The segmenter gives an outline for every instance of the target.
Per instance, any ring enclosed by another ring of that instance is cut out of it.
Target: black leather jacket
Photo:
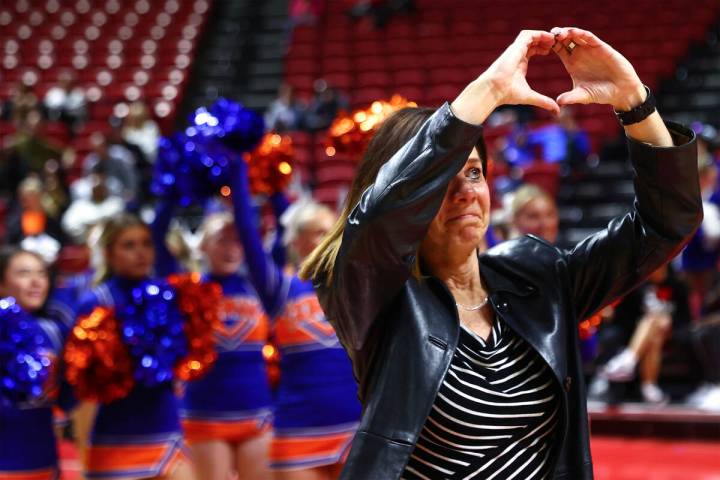
[[[316,283],[320,301],[352,360],[364,411],[342,478],[355,480],[397,479],[401,476],[451,361],[459,336],[459,319],[453,299],[445,284],[432,277],[411,275],[419,245],[442,202],[448,183],[462,168],[481,133],[481,127],[469,125],[454,117],[447,103],[425,123],[419,132],[382,168],[374,184],[366,192],[349,217],[329,288]],[[496,314],[533,346],[551,368],[562,390],[563,413],[555,459],[555,478],[588,479],[593,477],[589,440],[585,390],[578,347],[577,323],[635,286],[679,251],[702,221],[702,207],[698,184],[696,147],[693,132],[677,125],[669,125],[676,147],[662,148],[628,140],[635,169],[636,199],[633,210],[566,252],[530,235],[501,244],[479,257],[480,271]]]

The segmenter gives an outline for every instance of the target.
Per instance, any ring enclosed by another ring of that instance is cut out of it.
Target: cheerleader
[[[275,313],[271,304],[286,288],[281,275],[267,276],[255,289],[243,271],[243,263],[265,258],[261,246],[244,250],[239,240],[238,229],[245,230],[247,226],[235,222],[238,218],[243,222],[250,221],[227,212],[208,214],[200,228],[201,234],[200,249],[207,271],[203,275],[203,280],[217,283],[222,287],[223,297],[217,306],[220,322],[215,334],[218,357],[213,367],[204,378],[187,385],[183,398],[180,412],[186,438],[191,448],[199,477],[204,480],[226,480],[236,474],[243,480],[264,480],[269,477],[268,452],[271,436],[272,418],[271,397],[266,363],[262,351],[268,341],[269,331],[268,317],[257,293],[269,299],[269,311]],[[170,197],[159,203],[152,228],[159,261],[157,269],[169,274],[178,268],[164,241],[176,200]],[[236,163],[243,163],[239,156]]]
[[[0,323],[0,348],[1,360],[0,372],[0,419],[0,478],[18,480],[43,480],[59,478],[58,457],[53,426],[53,392],[57,387],[51,373],[57,366],[56,360],[62,349],[65,332],[62,323],[48,318],[45,307],[50,285],[48,270],[42,258],[34,253],[19,249],[8,249],[0,255],[0,294],[5,298],[0,301]],[[10,383],[12,366],[20,353],[31,356],[39,364],[33,376],[46,379],[42,389],[35,395],[15,395],[7,390],[9,384],[18,382],[17,377]],[[30,319],[29,323],[21,322],[20,315]],[[17,330],[10,332],[13,324],[18,326]],[[7,348],[21,350],[7,352]]]
[[[99,478],[127,479],[164,478],[175,480],[194,479],[195,475],[184,444],[178,411],[178,403],[173,388],[172,378],[159,375],[151,382],[136,380],[126,395],[118,395],[117,399],[99,405],[93,424],[89,447],[86,456],[86,477],[90,479]],[[104,269],[98,272],[100,284],[82,297],[78,311],[80,319],[73,332],[81,325],[83,316],[99,314],[104,309],[113,309],[117,313],[127,311],[126,307],[136,305],[142,288],[149,283],[163,285],[150,278],[155,255],[150,230],[141,220],[130,214],[122,214],[111,219],[105,226],[100,242],[104,258]],[[139,330],[157,320],[157,308],[140,319]],[[137,360],[144,367],[150,367],[158,359],[147,356]],[[125,319],[123,323],[123,330],[132,328]],[[65,357],[69,364],[71,360],[68,347]],[[121,361],[117,358],[113,358],[115,364]],[[120,388],[117,384],[108,388]],[[133,333],[125,331],[123,335]]]
[[[267,289],[259,288],[282,275],[282,265],[277,265],[262,253],[260,237],[253,226],[246,166],[241,162],[233,177],[232,191],[237,225],[243,225],[241,237],[245,250],[258,252],[248,264],[251,278],[269,312],[277,312],[272,328],[273,341],[280,351],[280,380],[275,400],[274,433],[270,450],[271,467],[277,480],[321,480],[337,478],[357,427],[361,411],[350,362],[332,327],[326,319],[310,282],[301,280],[295,275],[285,276],[285,281],[275,283],[283,288],[265,296]],[[316,247],[335,222],[335,216],[329,208],[312,201],[302,201],[288,208],[282,218],[283,238],[295,267]],[[273,197],[273,207],[278,214],[278,199]]]

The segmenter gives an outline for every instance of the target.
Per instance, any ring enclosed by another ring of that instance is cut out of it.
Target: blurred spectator
[[[718,262],[720,258],[720,205],[710,200],[718,186],[718,168],[713,159],[709,154],[698,156],[701,195],[703,200],[703,209],[704,217],[701,225],[682,253],[681,260],[682,269],[686,276],[693,290],[694,299],[693,304],[696,310],[696,317],[702,313],[702,305],[712,284],[717,276]]]
[[[43,206],[47,213],[55,219],[59,219],[69,204],[69,193],[66,185],[64,173],[58,161],[54,159],[50,159],[45,163],[42,174],[42,180],[45,190],[45,194],[43,197]]]
[[[600,331],[600,361],[605,359],[620,346],[621,350],[599,368],[597,379],[590,388],[592,393],[596,394],[607,388],[607,382],[627,382],[633,379],[639,365],[640,389],[642,397],[648,403],[660,404],[668,402],[668,397],[658,386],[663,346],[670,336],[672,330],[690,326],[691,320],[688,287],[677,278],[668,264],[656,270],[644,284],[623,298],[615,308],[611,318],[602,324]]]
[[[688,405],[711,412],[720,413],[720,313],[717,311],[703,318],[692,330],[693,345],[695,353],[703,371],[703,383],[685,400]]]
[[[59,76],[57,85],[50,88],[43,99],[43,103],[49,120],[54,121],[61,121],[67,124],[73,132],[77,131],[87,117],[87,104],[84,89],[77,85],[74,73],[70,71],[63,71]]]
[[[324,8],[324,0],[293,0],[290,2],[289,15],[291,24],[290,25],[291,29],[296,27],[305,25],[312,26],[316,25],[318,19]]]
[[[534,160],[536,153],[533,146],[530,142],[530,130],[527,124],[521,122],[514,125],[512,129],[503,142],[500,142],[499,149],[503,159],[512,167],[522,167],[530,163]]]
[[[46,162],[50,160],[59,160],[62,156],[63,148],[50,142],[39,134],[43,119],[39,110],[34,109],[29,111],[19,126],[18,131],[10,137],[3,151],[2,160],[0,167],[0,183],[2,190],[12,195],[17,189],[19,183],[31,173],[41,175]]]
[[[555,200],[547,193],[536,185],[527,184],[517,189],[512,196],[510,211],[512,226],[511,237],[529,234],[535,235],[553,244],[557,241],[559,222],[558,212]]]
[[[289,85],[284,83],[279,87],[278,97],[268,107],[265,113],[265,122],[268,130],[281,132],[289,130],[297,130],[301,124],[303,112],[303,106],[295,99],[293,88]]]
[[[379,28],[384,27],[391,16],[399,12],[409,13],[415,11],[415,6],[413,0],[358,0],[348,13],[354,19],[358,19],[365,16],[369,16],[373,18],[375,26]]]
[[[21,125],[24,121],[28,113],[38,107],[38,100],[33,90],[31,83],[24,79],[17,83],[9,99],[4,102],[2,106],[2,120],[12,120],[16,126]]]
[[[720,141],[717,130],[712,125],[699,122],[692,122],[691,127],[697,136],[697,144],[699,161],[699,165],[711,163],[715,161],[712,151],[720,146]]]
[[[124,137],[124,121],[116,117],[111,117],[109,122],[110,128],[106,135],[106,139],[110,148],[116,145],[123,149],[128,151],[135,166],[135,171],[138,178],[138,194],[136,198],[136,203],[141,204],[150,200],[150,185],[153,174],[153,163],[151,163],[142,148],[137,144],[130,141]],[[136,205],[130,205],[134,208]]]
[[[582,165],[591,152],[589,135],[583,130],[579,126],[576,122],[573,109],[566,106],[561,109],[558,118],[558,123],[543,127],[532,132],[530,142],[542,145],[543,159],[549,162],[560,162],[572,166]]]
[[[66,233],[77,243],[84,243],[87,239],[88,233],[94,226],[123,211],[126,204],[120,196],[111,194],[108,187],[109,181],[104,164],[97,163],[91,173],[86,176],[85,180],[90,189],[90,196],[78,198],[70,205],[62,220],[62,226]]]
[[[54,261],[64,240],[63,234],[59,224],[54,218],[48,215],[43,206],[43,185],[39,178],[33,175],[28,177],[19,184],[17,195],[18,203],[14,210],[10,212],[7,222],[7,242],[35,252],[39,254],[50,263]]]
[[[128,202],[133,201],[137,198],[140,185],[140,180],[135,158],[127,148],[120,144],[110,144],[106,136],[100,133],[94,133],[91,138],[93,150],[86,158],[83,169],[86,177],[99,168],[106,173],[110,194],[119,196]],[[80,180],[73,183],[71,190],[73,199],[82,198],[89,199],[92,195],[92,185]]]
[[[502,150],[502,155],[510,165],[523,167],[537,159],[551,163],[562,163],[571,168],[582,165],[591,152],[589,135],[578,126],[574,117],[573,109],[569,107],[563,107],[558,118],[558,122],[537,128],[531,130],[526,123],[518,123],[512,130],[505,140]]]
[[[136,101],[130,105],[128,114],[123,121],[122,134],[122,138],[127,142],[135,145],[139,147],[148,162],[154,163],[157,155],[158,143],[160,135],[160,131],[156,122],[150,117],[148,108],[142,101]]]
[[[315,97],[312,100],[306,112],[304,120],[304,128],[310,131],[317,131],[327,129],[335,118],[340,110],[348,108],[348,104],[347,99],[336,90],[328,86],[327,82],[323,79],[319,79],[314,82]]]

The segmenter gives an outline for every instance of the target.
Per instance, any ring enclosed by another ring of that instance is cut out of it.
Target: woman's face
[[[532,234],[544,239],[549,242],[554,244],[557,239],[559,219],[557,209],[554,203],[546,198],[542,197],[537,197],[528,202],[515,214],[514,219],[515,227],[521,235]]]
[[[431,224],[423,244],[428,247],[425,251],[441,247],[444,251],[448,248],[457,248],[473,250],[482,244],[490,219],[490,196],[478,151],[474,149],[463,168],[450,183],[442,204]]]
[[[243,250],[235,227],[231,224],[226,224],[218,231],[210,235],[204,240],[201,248],[205,255],[210,273],[221,276],[225,276],[237,273],[241,266],[243,261]]]
[[[14,256],[10,261],[2,282],[3,296],[13,296],[22,308],[30,312],[38,311],[44,304],[48,296],[49,284],[49,277],[47,269],[43,261],[32,254],[21,253]]]
[[[331,212],[324,210],[320,210],[312,219],[304,224],[299,230],[297,236],[292,243],[293,248],[300,258],[304,259],[318,246],[333,226],[335,221],[335,217]]]
[[[150,275],[155,259],[155,253],[149,228],[139,225],[126,228],[119,234],[113,243],[109,247],[106,253],[106,257],[109,268],[117,276],[130,279],[140,279]]]

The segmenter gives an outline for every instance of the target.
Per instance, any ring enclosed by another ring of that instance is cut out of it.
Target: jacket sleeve
[[[667,123],[674,141],[675,147],[655,147],[628,138],[630,155],[634,169],[635,199],[633,207],[629,213],[610,222],[607,228],[586,238],[565,255],[575,313],[578,319],[585,318],[635,287],[660,266],[674,257],[689,240],[702,221],[702,205],[698,183],[697,150],[694,132],[675,124]]]
[[[334,266],[332,285],[327,289],[320,288],[319,295],[328,316],[346,347],[362,348],[373,321],[397,294],[411,273],[420,243],[441,204],[449,183],[463,166],[482,133],[482,127],[465,123],[454,116],[447,102],[424,123],[417,134],[409,141],[381,168],[375,181],[363,194],[347,219],[340,249]]]

